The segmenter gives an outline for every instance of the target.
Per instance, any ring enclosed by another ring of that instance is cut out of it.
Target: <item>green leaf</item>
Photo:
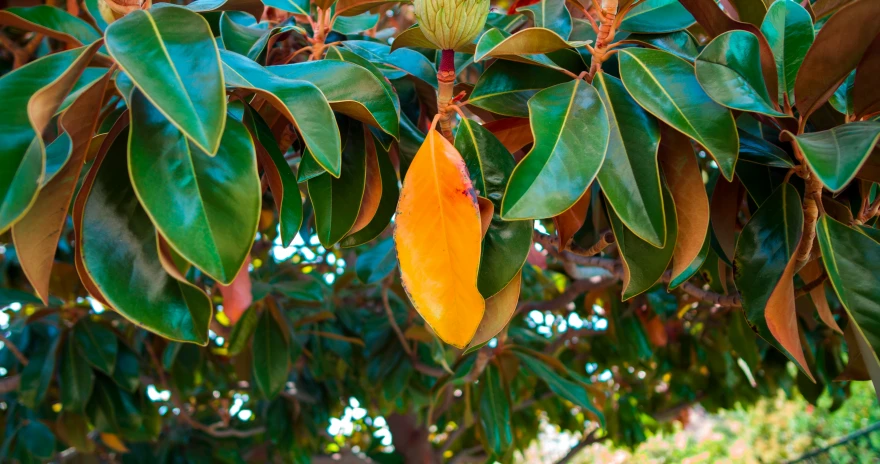
[[[79,46],[91,44],[102,37],[95,29],[85,21],[61,9],[47,5],[39,5],[31,7],[13,7],[0,11],[0,25],[6,25],[29,31],[35,31],[56,39]]]
[[[397,203],[399,198],[399,183],[397,174],[387,151],[376,142],[377,153],[382,184],[382,196],[380,200],[378,209],[372,220],[362,229],[353,234],[346,236],[339,244],[343,247],[352,247],[366,243],[376,238],[387,228],[396,212]]]
[[[266,175],[278,211],[281,234],[282,246],[290,246],[300,228],[303,218],[302,196],[298,187],[296,177],[280,150],[272,132],[259,113],[248,106],[245,111],[244,123],[258,144],[257,149],[258,157]]]
[[[811,169],[828,189],[834,192],[839,192],[848,185],[873,151],[880,137],[880,122],[864,121],[850,123],[820,132],[803,134],[796,137],[786,133],[797,145]]]
[[[596,89],[579,79],[542,90],[529,101],[530,119],[535,142],[531,150],[516,167],[510,177],[501,206],[501,215],[505,220],[545,218],[557,216],[575,204],[587,189],[601,167],[609,140],[609,128],[606,113]]]
[[[100,371],[110,375],[114,372],[118,350],[117,340],[113,331],[103,325],[88,318],[83,318],[74,327],[73,334],[78,350],[78,355],[83,356],[86,362]]]
[[[176,252],[217,281],[225,285],[231,283],[249,254],[258,225],[261,203],[261,193],[253,141],[243,125],[228,115],[221,143],[215,156],[210,156],[196,146],[168,122],[141,92],[135,90],[128,98],[131,122],[129,149],[129,170],[133,187],[144,209],[162,235]]]
[[[355,268],[358,278],[365,284],[372,284],[381,281],[397,267],[397,256],[394,244],[393,238],[389,237],[375,245],[374,247],[358,255]]]
[[[99,0],[84,0],[83,5],[84,8],[88,14],[93,20],[97,26],[99,30],[103,33],[107,28],[108,24],[100,14],[100,8],[98,4]]]
[[[617,216],[631,232],[656,247],[663,247],[666,239],[666,226],[664,222],[664,208],[657,155],[660,141],[660,130],[657,121],[634,101],[619,80],[600,72],[593,82],[603,102],[609,119],[610,137],[605,156],[605,160],[597,176],[601,188]]]
[[[208,341],[208,327],[212,314],[212,305],[207,295],[181,277],[169,275],[161,263],[157,243],[157,233],[149,217],[140,205],[129,179],[126,160],[127,139],[119,137],[112,143],[105,160],[96,162],[79,195],[87,194],[81,217],[76,223],[81,235],[84,270],[100,290],[102,297],[118,312],[136,324],[169,339],[206,345]]]
[[[338,16],[335,20],[332,28],[333,30],[345,35],[354,34],[371,29],[378,23],[379,15],[367,12],[362,14],[354,16]]]
[[[477,44],[473,61],[477,62],[492,58],[502,58],[520,61],[527,58],[517,58],[522,55],[540,55],[566,49],[583,47],[588,41],[568,41],[555,32],[548,29],[535,27],[521,30],[509,36],[497,29],[490,29],[481,36]]]
[[[280,282],[273,285],[274,290],[292,299],[305,302],[321,302],[324,298],[324,294],[323,287],[316,277],[309,275],[305,280],[289,281]]]
[[[668,205],[665,209],[666,239],[663,248],[658,248],[640,238],[626,227],[612,209],[608,209],[608,215],[612,230],[624,264],[624,273],[622,299],[627,300],[648,290],[658,282],[671,262],[678,233],[678,225],[673,200],[665,184],[663,190],[663,204]]]
[[[239,11],[228,11],[222,13],[219,23],[220,33],[221,40],[225,49],[248,57],[254,60],[261,50],[256,50],[255,56],[251,56],[251,51],[266,31],[266,27],[260,27],[254,17],[247,13]]]
[[[274,397],[283,389],[288,377],[288,368],[289,362],[287,330],[270,310],[265,310],[259,319],[254,333],[252,346],[253,358],[254,382],[263,395],[270,399]]]
[[[498,368],[490,364],[480,379],[481,390],[479,404],[479,413],[480,423],[489,447],[488,450],[495,456],[500,458],[510,449],[513,442],[512,422],[510,402]]]
[[[394,101],[388,94],[381,81],[368,70],[354,63],[332,59],[269,67],[268,69],[276,75],[289,79],[307,81],[318,87],[327,99],[334,110],[352,117],[382,130],[396,139],[399,135],[399,110]]]
[[[739,149],[739,143],[734,119],[730,111],[712,100],[701,88],[694,74],[694,68],[688,62],[669,53],[658,50],[628,48],[619,53],[621,79],[632,97],[646,110],[664,122],[700,143],[715,160],[725,178],[732,179]]]
[[[292,13],[301,15],[310,16],[310,0],[263,0],[263,3],[267,6],[275,8]]]
[[[220,51],[227,85],[233,88],[247,89],[256,91],[296,126],[306,146],[315,157],[316,161],[326,170],[336,177],[340,175],[341,161],[341,142],[337,124],[330,105],[321,91],[315,85],[308,82],[291,80],[276,76],[258,64],[240,55],[226,51]]]
[[[403,47],[412,48],[421,48],[439,50],[439,47],[426,37],[419,24],[415,24],[402,32],[394,38],[390,50],[393,52]],[[455,49],[454,51],[472,55],[476,47],[476,40],[472,43],[463,45]]]
[[[760,26],[760,30],[768,42],[775,58],[777,71],[779,77],[778,88],[778,101],[782,101],[785,93],[791,105],[795,102],[794,91],[796,76],[802,62],[814,40],[814,32],[812,19],[809,14],[798,2],[790,1],[779,1],[771,4]]]
[[[817,235],[824,264],[830,281],[842,305],[846,309],[850,322],[855,324],[856,331],[866,340],[871,349],[869,354],[862,350],[862,356],[872,356],[876,365],[880,348],[880,286],[877,279],[880,274],[880,245],[868,236],[833,219],[827,215],[822,215],[817,225]]]
[[[25,406],[35,410],[43,400],[54,375],[58,345],[61,337],[57,337],[53,340],[42,340],[36,351],[30,354],[28,365],[22,370],[20,380],[18,400]]]
[[[260,17],[264,9],[264,5],[262,1],[258,0],[196,0],[186,5],[186,8],[199,13],[217,12],[224,11],[243,11],[249,13],[256,18]]]
[[[516,351],[515,354],[525,366],[529,370],[538,378],[546,382],[551,391],[568,401],[587,410],[598,417],[603,427],[605,422],[602,414],[592,403],[585,388],[579,384],[564,378],[540,360],[523,352]]]
[[[344,42],[344,47],[354,53],[371,62],[382,70],[388,79],[396,79],[406,75],[410,75],[437,89],[438,85],[436,75],[436,70],[431,62],[423,55],[413,50],[403,49],[397,49],[392,53],[390,46],[379,43],[359,40],[349,40]]]
[[[542,89],[570,81],[569,77],[562,73],[544,67],[503,60],[496,60],[482,73],[468,99],[468,104],[501,115],[519,117],[528,117],[528,100]]]
[[[707,258],[710,250],[711,234],[707,234],[705,241],[701,248],[699,253],[683,272],[671,279],[668,286],[669,291],[673,290],[694,276],[701,269]]]
[[[202,150],[213,156],[219,148],[226,117],[226,99],[223,75],[217,48],[208,23],[202,16],[183,7],[164,5],[147,11],[135,10],[108,26],[106,33],[107,50],[151,103]]]
[[[770,97],[763,77],[760,58],[760,45],[757,37],[749,31],[733,30],[719,35],[708,44],[697,58],[695,64],[697,80],[706,93],[718,103],[733,109],[759,113],[775,117],[787,117],[787,115],[777,110],[775,100]]]
[[[387,96],[393,103],[396,113],[400,115],[400,104],[398,95],[391,84],[379,68],[367,59],[347,49],[334,46],[330,46],[325,56],[325,59],[339,60],[356,64],[369,71],[380,82],[384,89]],[[382,146],[390,150],[390,142]]]
[[[250,306],[245,312],[239,320],[233,327],[228,340],[227,349],[230,356],[235,356],[242,352],[251,338],[260,319],[259,314],[255,306]]]
[[[79,412],[84,410],[96,379],[93,372],[85,357],[78,350],[75,337],[69,337],[61,353],[59,374],[60,394],[61,403],[64,410],[68,412]]]
[[[683,30],[694,24],[695,20],[688,10],[676,0],[646,0],[631,10],[620,24],[620,30],[635,33],[662,33]]]
[[[790,168],[795,166],[789,155],[779,147],[745,130],[739,129],[738,131],[740,143],[739,161],[747,162],[771,167]]]
[[[539,2],[532,5],[522,7],[517,9],[517,12],[524,13],[532,19],[533,23],[533,27],[548,29],[554,32],[563,39],[567,40],[571,34],[572,28],[572,18],[566,6],[566,0],[540,0]]]
[[[360,123],[349,121],[345,147],[343,151],[341,174],[337,179],[326,173],[308,180],[308,192],[314,209],[316,229],[321,244],[328,249],[341,240],[351,229],[357,218],[366,185],[366,160],[367,154],[363,127]]]
[[[99,43],[89,46],[57,53],[44,57],[6,74],[0,78],[0,130],[4,142],[0,146],[0,233],[5,231],[25,214],[35,200],[39,189],[45,178],[46,162],[46,148],[41,134],[50,124],[52,117],[61,106],[63,100],[74,87],[76,81],[98,49]]]
[[[691,62],[695,61],[700,52],[698,44],[692,35],[685,30],[661,34],[630,34],[625,40],[626,43],[632,43],[645,45],[657,49],[666,51]]]
[[[795,188],[786,182],[776,189],[770,197],[764,201],[745,226],[738,238],[734,255],[734,282],[741,295],[744,314],[749,323],[764,340],[776,347],[792,359],[791,354],[780,345],[770,331],[765,316],[765,309],[770,297],[780,280],[799,243],[803,227],[803,213],[799,194]]]
[[[491,222],[484,238],[477,284],[479,292],[486,298],[493,296],[505,288],[521,269],[530,251],[533,225],[532,221],[507,221],[502,219],[500,214],[504,191],[515,165],[514,159],[500,141],[484,127],[470,119],[463,119],[457,132],[454,145],[464,159],[477,195],[488,198],[495,206]]]
[[[51,430],[41,422],[37,420],[29,420],[18,432],[18,438],[17,442],[33,456],[38,459],[47,460],[55,454],[56,439]]]

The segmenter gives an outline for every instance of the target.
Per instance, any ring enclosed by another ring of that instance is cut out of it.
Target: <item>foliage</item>
[[[524,0],[496,4],[481,26],[486,1],[395,2],[369,0],[199,0],[189,3],[87,0],[0,11],[3,51],[0,63],[0,251],[0,306],[4,311],[0,416],[5,433],[0,458],[31,462],[75,452],[125,460],[319,461],[336,452],[380,461],[509,460],[536,439],[542,420],[583,437],[581,447],[599,439],[633,447],[676,417],[668,413],[698,402],[710,411],[758,401],[794,387],[811,403],[829,397],[834,410],[844,404],[855,380],[880,380],[880,233],[877,228],[880,93],[874,82],[880,56],[880,1],[729,0],[723,9],[712,0]],[[414,22],[414,12],[439,12],[429,32]]]

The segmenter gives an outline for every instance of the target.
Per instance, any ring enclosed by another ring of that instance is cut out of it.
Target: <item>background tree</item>
[[[25,462],[86,456],[133,461],[278,461],[373,460],[380,462],[507,461],[534,440],[543,421],[582,437],[572,453],[599,439],[633,446],[696,402],[713,411],[796,388],[813,403],[825,391],[839,407],[854,380],[879,379],[880,232],[876,229],[880,92],[873,79],[880,61],[880,1],[663,0],[523,1],[495,5],[480,28],[487,3],[455,0],[412,5],[378,0],[199,0],[186,4],[72,0],[63,5],[12,6],[0,12],[2,50],[0,86],[0,244],[2,328],[0,417],[4,433],[0,457]]]

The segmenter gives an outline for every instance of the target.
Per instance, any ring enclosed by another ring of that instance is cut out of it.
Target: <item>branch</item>
[[[599,429],[598,427],[590,432],[580,441],[562,458],[555,464],[565,464],[569,462],[582,450],[591,444],[606,440],[609,436],[607,434],[597,438],[596,436],[595,436]]]
[[[0,332],[0,342],[4,343],[5,348],[9,349],[16,358],[23,366],[27,366],[29,362],[27,358],[23,354],[14,343],[9,340],[1,330]]]
[[[12,375],[14,376],[5,377],[0,380],[0,394],[4,394],[18,389],[20,384],[20,375]]]
[[[441,378],[447,374],[443,369],[431,367],[421,363],[418,359],[417,355],[412,349],[407,341],[403,332],[397,323],[395,319],[390,305],[388,293],[388,281],[382,285],[381,295],[383,306],[389,322],[399,341],[405,353],[409,357],[414,368],[419,372],[432,377]]]

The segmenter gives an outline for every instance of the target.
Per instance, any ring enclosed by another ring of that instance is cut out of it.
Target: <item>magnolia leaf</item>
[[[404,287],[414,306],[442,341],[463,349],[472,339],[484,313],[485,303],[477,287],[481,243],[480,218],[476,197],[465,163],[456,149],[435,130],[430,130],[425,141],[411,164],[402,189],[396,217],[395,239]]]
[[[779,78],[778,101],[783,101],[783,95],[787,96],[788,101],[791,105],[795,101],[794,94],[795,82],[798,71],[808,51],[814,40],[813,22],[809,14],[798,2],[788,1],[783,1],[771,4],[760,26],[760,30],[768,42],[775,58],[777,71]]]
[[[499,334],[509,323],[515,313],[519,300],[522,283],[522,276],[520,271],[501,291],[486,299],[485,311],[482,319],[478,327],[475,335],[469,344],[469,350],[483,345]]]
[[[535,28],[544,28],[552,31],[562,38],[567,40],[570,36],[572,29],[572,18],[566,6],[566,0],[539,0],[537,3],[519,8],[518,7],[517,12],[523,13],[530,17]]]
[[[533,148],[515,168],[508,183],[501,206],[501,216],[504,220],[547,218],[557,216],[572,206],[579,199],[595,177],[602,164],[609,141],[609,125],[604,106],[595,88],[580,80],[575,80],[568,83],[560,84],[541,91],[529,101],[530,120],[535,141]]]
[[[265,309],[259,318],[252,339],[252,348],[254,383],[267,399],[273,399],[284,387],[288,377],[289,367],[289,344],[286,324],[279,320],[280,315],[276,315],[272,309]]]
[[[828,189],[835,193],[844,189],[856,175],[865,163],[880,139],[880,122],[862,121],[839,126],[829,130],[795,136],[786,131],[783,136],[796,143],[811,169]]]
[[[374,141],[378,161],[379,173],[381,177],[381,196],[375,213],[370,222],[357,232],[351,233],[341,240],[340,247],[352,247],[366,243],[376,238],[388,227],[396,210],[400,192],[398,177],[387,151]]]
[[[569,77],[564,74],[548,68],[503,60],[495,60],[480,77],[468,99],[468,104],[501,115],[528,118],[528,101],[539,91],[549,87],[571,81]]]
[[[688,62],[669,53],[658,50],[629,48],[619,53],[621,79],[632,97],[646,110],[667,124],[701,144],[714,159],[725,178],[732,179],[739,149],[739,142],[734,119],[730,111],[712,100],[701,88],[694,74],[694,68]]]
[[[678,31],[687,28],[695,22],[694,17],[676,0],[645,0],[627,13],[620,25],[620,30],[635,33],[662,33]]]
[[[151,103],[198,147],[210,155],[215,154],[220,146],[226,115],[226,99],[223,74],[216,44],[208,22],[200,15],[183,7],[169,5],[149,10],[135,10],[108,26],[106,33],[106,46],[111,55]]]
[[[534,27],[521,30],[513,35],[507,36],[499,30],[494,28],[487,31],[479,38],[474,55],[474,61],[478,62],[491,58],[501,58],[510,59],[523,55],[541,55],[565,49],[582,47],[591,41],[568,41],[552,30],[539,27]]]
[[[0,11],[0,25],[10,26],[27,31],[33,31],[74,46],[89,45],[101,39],[101,34],[85,21],[61,9],[48,5],[39,5],[30,7],[13,7]]]
[[[559,249],[565,249],[578,231],[586,221],[586,217],[591,203],[592,189],[588,188],[580,199],[570,208],[554,218],[554,223],[559,241]]]

